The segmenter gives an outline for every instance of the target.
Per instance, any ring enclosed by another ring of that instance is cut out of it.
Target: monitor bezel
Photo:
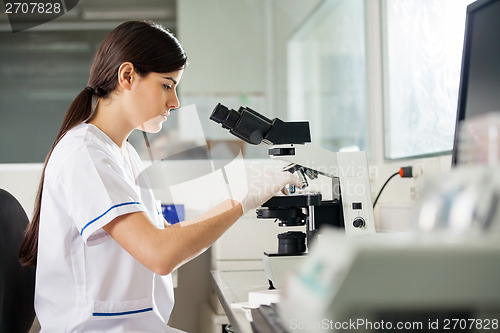
[[[471,51],[472,37],[474,26],[474,17],[477,12],[492,3],[499,1],[500,0],[477,0],[467,6],[466,13],[465,29],[464,38],[460,78],[457,109],[457,113],[453,146],[452,153],[452,167],[457,166],[458,156],[458,140],[460,123],[465,119],[466,113],[468,86],[469,76]]]

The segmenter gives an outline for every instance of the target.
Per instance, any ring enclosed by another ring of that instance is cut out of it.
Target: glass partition
[[[366,111],[365,23],[364,0],[327,0],[322,2],[293,35],[287,44],[288,70],[288,101],[289,119],[310,121],[313,142],[330,150],[337,151],[344,149],[366,150]]]

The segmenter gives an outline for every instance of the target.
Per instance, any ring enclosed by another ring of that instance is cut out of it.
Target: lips
[[[165,112],[160,115],[162,116],[165,121],[167,118],[170,114],[170,112],[168,111]]]

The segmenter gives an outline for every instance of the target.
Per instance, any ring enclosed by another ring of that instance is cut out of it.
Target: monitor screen
[[[458,156],[458,127],[461,121],[491,111],[500,111],[500,0],[479,0],[467,6],[467,11],[464,44],[459,92],[457,118],[452,160],[453,165],[456,165]]]

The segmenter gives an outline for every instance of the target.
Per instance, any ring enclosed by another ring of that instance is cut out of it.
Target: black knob
[[[360,217],[356,218],[353,222],[353,226],[356,228],[361,228],[365,227],[365,222],[363,218]]]

